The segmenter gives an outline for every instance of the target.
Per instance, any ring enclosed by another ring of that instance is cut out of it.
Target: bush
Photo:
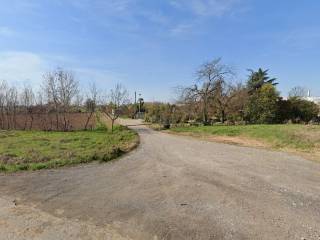
[[[265,84],[259,89],[250,96],[247,105],[245,109],[245,119],[252,123],[256,123],[260,124],[265,123],[275,123],[277,118],[277,110],[278,106],[279,94],[274,86],[270,84]]]
[[[287,100],[281,100],[279,103],[278,115],[278,119],[280,123],[287,122],[289,121],[293,123],[307,123],[313,120],[316,122],[318,118],[319,111],[319,107],[315,103],[296,97],[294,97]]]
[[[317,117],[319,113],[319,107],[315,103],[305,100],[297,98],[292,98],[288,100],[290,102],[291,106],[291,110],[292,118],[293,120],[300,119],[300,121],[307,122],[311,121],[313,119],[317,118]]]

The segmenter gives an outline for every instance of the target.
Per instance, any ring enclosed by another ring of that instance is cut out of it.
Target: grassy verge
[[[169,131],[172,133],[203,138],[209,140],[220,141],[244,145],[247,146],[257,146],[290,152],[299,153],[311,159],[320,160],[320,126],[310,125],[246,125],[244,126],[211,126],[189,127],[182,127],[174,128]]]
[[[135,132],[123,127],[117,126],[113,133],[104,128],[91,131],[59,132],[27,131],[0,131],[0,171],[11,172],[22,170],[34,170],[61,167],[67,165],[91,162],[92,161],[109,161],[129,151],[138,144],[139,138]]]
[[[148,127],[156,131],[160,131],[165,130],[165,129],[162,124],[153,123],[149,125],[148,126]]]

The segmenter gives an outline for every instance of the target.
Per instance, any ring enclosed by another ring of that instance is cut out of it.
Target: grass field
[[[312,125],[255,125],[233,126],[211,126],[189,127],[182,127],[172,128],[170,132],[183,135],[186,135],[219,141],[234,143],[249,146],[258,146],[287,151],[292,152],[301,153],[310,158],[320,160],[320,126]]]
[[[121,127],[117,127],[113,133],[105,129],[90,131],[60,132],[26,131],[0,131],[0,171],[6,171],[11,172],[21,170],[35,170],[47,168],[53,168],[73,164],[84,163],[92,161],[108,161],[117,157],[128,151],[138,144],[138,135],[134,132],[128,129]]]

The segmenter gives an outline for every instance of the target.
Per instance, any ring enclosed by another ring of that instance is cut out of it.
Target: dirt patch
[[[97,226],[93,223],[76,220],[74,221],[64,218],[60,218],[49,214],[39,210],[34,206],[30,206],[20,205],[18,200],[1,197],[0,200],[0,230],[1,234],[0,239],[22,240],[23,239],[80,239],[95,239],[118,240],[129,240],[129,238],[121,236],[111,225],[102,226]],[[61,216],[61,210],[57,208],[56,214]]]
[[[175,135],[186,136],[208,141],[224,143],[237,145],[261,148],[268,148],[272,147],[268,144],[264,142],[255,139],[251,139],[246,137],[240,136],[220,136],[208,135],[204,135],[193,133],[179,133],[171,131],[164,131],[167,133],[173,134]]]
[[[210,136],[206,138],[211,141],[215,141],[220,142],[234,144],[245,146],[257,147],[261,147],[266,148],[264,147],[269,147],[269,145],[260,141],[243,137],[239,137],[223,136]]]

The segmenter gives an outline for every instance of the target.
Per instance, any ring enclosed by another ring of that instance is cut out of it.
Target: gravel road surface
[[[135,150],[121,159],[105,164],[96,163],[59,169],[9,174],[0,174],[0,239],[148,239],[267,239],[303,239],[320,240],[320,164],[287,154],[258,149],[208,142],[160,133],[143,126],[132,127],[140,133],[141,145]]]

